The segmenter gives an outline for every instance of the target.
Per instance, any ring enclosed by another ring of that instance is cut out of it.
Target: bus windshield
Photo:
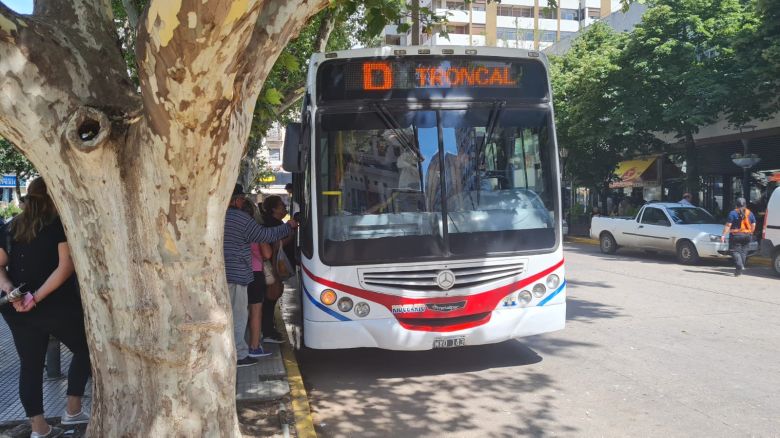
[[[555,176],[554,148],[551,132],[551,114],[548,108],[501,108],[496,105],[481,106],[474,104],[466,109],[428,110],[390,109],[377,105],[373,111],[327,112],[319,114],[317,156],[321,257],[328,264],[359,264],[401,259],[407,261],[455,256],[472,256],[552,249],[555,245],[555,204],[558,182]]]

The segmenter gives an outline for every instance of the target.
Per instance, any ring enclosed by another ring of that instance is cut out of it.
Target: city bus
[[[477,47],[387,47],[315,54],[310,61],[301,122],[288,125],[282,166],[294,174],[294,201],[299,207],[299,288],[304,346],[316,349],[368,347],[397,350],[421,350],[486,344],[563,329],[566,311],[566,285],[562,250],[560,176],[547,58],[542,53],[517,49]]]

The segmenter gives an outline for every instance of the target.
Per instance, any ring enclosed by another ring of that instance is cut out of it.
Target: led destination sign
[[[363,90],[388,90],[393,89],[394,84],[400,83],[404,88],[410,88],[409,84],[414,88],[443,88],[466,87],[505,87],[514,88],[518,86],[522,70],[512,72],[511,66],[487,66],[483,65],[463,67],[426,66],[416,67],[414,71],[415,78],[412,84],[408,83],[409,70],[403,69],[394,70],[391,62],[364,62],[363,66],[362,85]],[[398,75],[400,80],[395,80]]]
[[[447,57],[414,57],[394,59],[357,59],[328,61],[321,66],[318,73],[318,95],[320,101],[355,99],[379,99],[408,98],[427,99],[456,98],[546,99],[548,95],[548,85],[546,72],[543,63],[532,59],[481,58],[462,56]]]

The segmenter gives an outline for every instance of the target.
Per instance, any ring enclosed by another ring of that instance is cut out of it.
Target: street
[[[420,352],[398,352],[368,349],[301,352],[299,359],[319,435],[324,436],[394,437],[439,436],[455,437],[500,436],[780,436],[780,316],[780,282],[767,267],[752,267],[737,279],[728,261],[705,261],[699,266],[678,266],[673,257],[620,250],[615,256],[602,255],[595,246],[573,245],[565,246],[568,284],[568,318],[566,330],[497,344]]]

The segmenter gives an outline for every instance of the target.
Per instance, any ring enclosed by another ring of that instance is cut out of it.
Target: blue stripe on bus
[[[556,290],[546,298],[539,303],[538,306],[543,306],[548,302],[551,300],[561,292],[565,287],[568,281],[564,280],[563,284]]]
[[[310,301],[317,307],[326,313],[341,321],[352,321],[348,318],[327,307],[323,304],[317,301],[313,298],[305,287],[303,287],[304,292]]]

